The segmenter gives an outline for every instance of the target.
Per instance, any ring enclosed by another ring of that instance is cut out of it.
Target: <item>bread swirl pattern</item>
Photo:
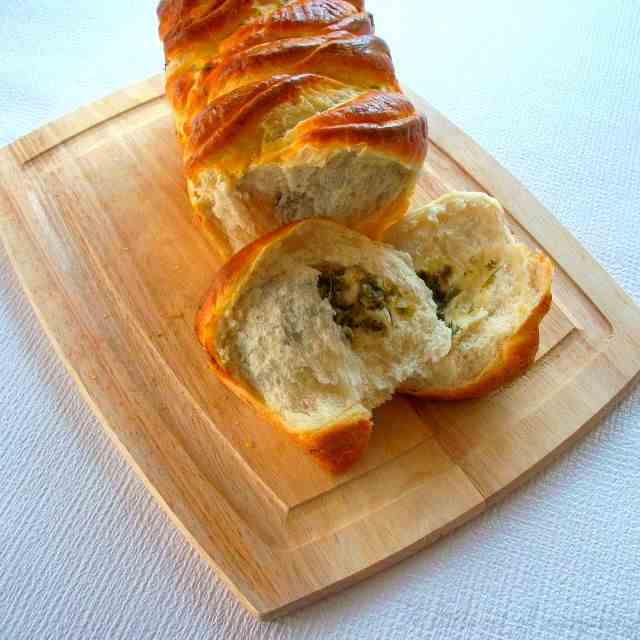
[[[400,91],[387,45],[373,33],[373,21],[359,0],[163,0],[158,8],[159,32],[166,50],[166,94],[175,113],[177,134],[183,148],[185,171],[190,197],[198,219],[224,258],[255,239],[285,223],[307,217],[327,216],[377,237],[405,212],[427,150],[427,122]]]

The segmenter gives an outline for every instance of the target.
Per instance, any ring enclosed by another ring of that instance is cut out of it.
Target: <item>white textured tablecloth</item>
[[[640,394],[637,388],[598,428],[563,459],[502,504],[415,557],[347,591],[285,619],[267,625],[251,619],[174,528],[112,446],[48,344],[0,248],[0,639],[78,638],[82,639],[331,638],[556,639],[640,639]],[[635,0],[556,0],[428,2],[424,0],[369,0],[379,31],[390,43],[401,78],[488,149],[562,220],[638,303],[640,296],[640,3]],[[0,10],[0,143],[7,143],[73,108],[162,70],[162,57],[155,33],[155,0],[2,0]]]

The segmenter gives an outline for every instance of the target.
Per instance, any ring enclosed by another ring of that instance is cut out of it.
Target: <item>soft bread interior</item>
[[[422,391],[459,389],[479,379],[497,360],[502,347],[520,328],[547,293],[551,276],[539,278],[540,256],[524,245],[515,241],[507,225],[504,212],[498,201],[482,193],[449,193],[424,208],[410,214],[387,232],[384,240],[413,257],[415,270],[432,290],[439,307],[438,314],[452,330],[452,348],[448,355],[408,382],[405,387]]]
[[[411,171],[398,162],[386,157],[363,151],[340,151],[328,157],[317,158],[307,152],[288,164],[268,164],[252,167],[237,183],[214,170],[202,170],[188,185],[193,204],[221,228],[222,234],[230,239],[232,251],[237,251],[253,239],[286,223],[310,217],[330,217],[347,226],[356,226],[373,211],[381,211],[402,197],[411,181]],[[272,211],[272,220],[266,218],[265,211]],[[256,221],[262,221],[261,228],[256,228]]]
[[[411,171],[401,163],[371,153],[351,151],[341,151],[319,162],[313,158],[301,158],[291,165],[270,164],[259,166],[249,171],[238,184],[238,189],[249,202],[266,203],[274,210],[279,222],[283,224],[308,217],[330,217],[350,226],[372,211],[378,211],[387,206],[399,196],[410,178]]]
[[[219,361],[232,375],[240,379],[260,396],[267,408],[280,416],[286,428],[297,433],[313,432],[343,421],[351,415],[370,415],[371,409],[383,403],[405,379],[424,373],[425,365],[437,362],[450,350],[451,332],[437,317],[431,293],[417,275],[406,255],[329,221],[309,220],[297,225],[289,234],[268,246],[258,259],[251,273],[217,325],[215,342]],[[354,312],[362,299],[368,306]],[[365,289],[371,297],[363,298]]]

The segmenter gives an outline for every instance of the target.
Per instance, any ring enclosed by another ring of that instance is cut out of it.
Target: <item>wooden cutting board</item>
[[[374,437],[364,460],[345,476],[330,476],[279,433],[267,426],[216,381],[193,334],[194,313],[219,263],[193,223],[170,112],[162,96],[162,79],[157,77],[73,113],[29,135],[0,152],[0,227],[9,255],[50,339],[120,450],[178,526],[251,612],[266,619],[293,610],[395,563],[472,518],[536,472],[585,433],[637,375],[640,368],[640,311],[585,251],[523,187],[478,146],[420,98],[415,100],[428,115],[432,145],[415,200],[420,205],[452,189],[483,190],[497,197],[510,213],[516,235],[546,251],[557,262],[553,309],[542,325],[542,344],[537,362],[526,376],[489,399],[454,405],[435,404],[398,397],[376,412]]]

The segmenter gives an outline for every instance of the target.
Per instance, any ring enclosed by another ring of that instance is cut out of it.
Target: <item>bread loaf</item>
[[[222,256],[226,258],[255,239],[287,223],[308,217],[329,217],[375,237],[403,215],[406,210],[427,151],[427,124],[400,90],[386,44],[373,34],[373,22],[360,0],[163,0],[157,9],[166,59],[166,94],[175,113],[178,138],[182,144],[188,190],[197,218]]]
[[[449,352],[452,332],[436,317],[436,306],[428,289],[415,272],[408,256],[331,221],[311,219],[293,223],[257,240],[235,256],[220,270],[197,318],[197,336],[212,359],[214,370],[221,380],[269,420],[289,433],[303,447],[334,472],[344,470],[358,459],[366,447],[371,432],[371,410],[388,399],[403,381],[428,376],[428,368]]]

